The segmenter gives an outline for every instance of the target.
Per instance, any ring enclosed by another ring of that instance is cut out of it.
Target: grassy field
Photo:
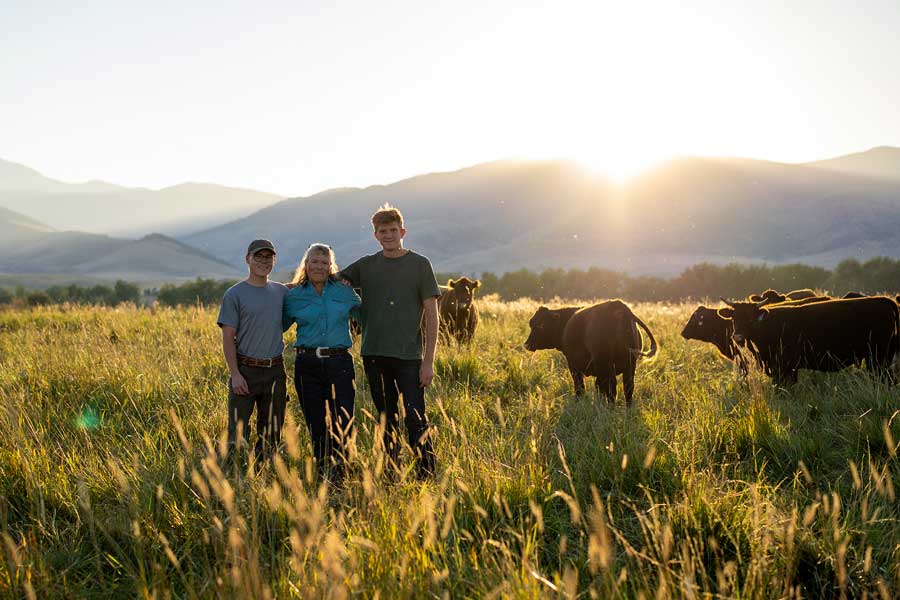
[[[472,347],[440,347],[436,382],[428,396],[429,417],[436,428],[439,476],[425,485],[404,472],[396,482],[383,477],[381,456],[373,452],[374,410],[357,361],[357,434],[350,485],[337,492],[314,485],[306,432],[292,386],[284,448],[274,466],[257,473],[222,473],[226,380],[214,310],[46,308],[0,312],[0,592],[3,597],[371,597],[794,598],[900,596],[900,459],[900,395],[855,369],[836,374],[805,374],[791,391],[777,390],[757,371],[744,383],[711,346],[679,337],[693,305],[634,304],[661,344],[656,360],[639,364],[634,407],[608,405],[599,397],[575,398],[562,355],[554,351],[526,352],[522,347],[534,303],[481,303],[483,322]]]

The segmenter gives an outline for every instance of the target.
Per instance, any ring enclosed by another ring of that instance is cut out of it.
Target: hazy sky
[[[413,1],[305,2],[0,0],[0,158],[23,163],[64,182],[98,178],[129,186],[163,187],[185,181],[209,181],[296,196],[332,187],[387,183],[412,175],[504,158],[571,158],[619,178],[657,160],[680,154],[736,155],[798,163],[900,142],[900,1],[683,1],[643,2]]]

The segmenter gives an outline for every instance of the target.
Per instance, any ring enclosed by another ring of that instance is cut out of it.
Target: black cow
[[[800,299],[792,300],[789,299],[778,303],[757,303],[761,306],[776,307],[793,306],[797,306],[834,300],[835,298],[828,296],[813,296]]]
[[[815,297],[816,293],[812,290],[807,288],[796,290],[783,294],[771,288],[766,290],[762,294],[749,296],[746,301],[764,305],[780,303],[791,300],[800,300]]]
[[[842,296],[843,299],[850,299],[867,297],[867,295],[861,292],[857,291],[851,291]]]
[[[724,300],[729,307],[718,310],[720,316],[732,320],[734,328],[733,339],[739,343],[745,342],[754,346],[766,373],[772,376],[776,385],[796,383],[799,368],[833,372],[865,360],[868,369],[879,374],[885,373],[900,345],[900,310],[897,303],[888,298],[875,298],[841,299],[796,306],[763,306],[750,302],[732,303]]]
[[[657,352],[657,343],[650,329],[620,300],[612,300],[586,307],[571,307],[552,310],[542,306],[538,309],[529,322],[531,332],[524,345],[527,350],[558,349],[565,355],[573,380],[576,395],[583,395],[585,390],[584,376],[594,376],[597,390],[605,394],[610,402],[615,402],[617,382],[616,377],[622,373],[625,399],[627,404],[631,404],[634,388],[634,375],[638,357],[652,358]],[[641,326],[649,338],[651,346],[648,352],[642,352],[642,337],[636,326]]]
[[[441,295],[438,302],[442,332],[446,335],[455,337],[458,342],[469,342],[474,335],[479,319],[478,309],[474,302],[474,295],[476,290],[482,283],[478,280],[472,280],[465,276],[455,280],[449,279],[446,287],[441,285]]]
[[[732,321],[724,318],[718,314],[717,309],[700,306],[694,312],[681,333],[683,338],[708,342],[714,345],[724,357],[736,363],[742,376],[747,376],[749,368],[747,361],[732,336],[734,330]]]

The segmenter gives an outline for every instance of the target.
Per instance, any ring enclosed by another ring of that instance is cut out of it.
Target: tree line
[[[647,276],[630,276],[622,272],[594,267],[587,269],[548,269],[538,272],[524,268],[499,275],[489,272],[482,273],[479,295],[496,294],[503,300],[526,298],[545,301],[555,298],[567,299],[618,298],[633,301],[675,301],[723,297],[740,298],[772,288],[782,291],[803,288],[823,289],[838,297],[851,290],[869,294],[900,291],[900,261],[887,257],[876,257],[863,262],[853,259],[842,260],[833,270],[800,264],[770,266],[736,264],[718,265],[703,263],[690,267],[674,278]],[[119,280],[112,286],[81,287],[76,285],[54,286],[42,291],[0,288],[0,305],[18,304],[26,306],[71,303],[112,306],[127,302],[138,304],[156,302],[165,306],[216,305],[234,281],[199,278],[179,285],[165,284],[158,290],[141,290],[137,285]],[[443,283],[454,274],[438,274],[438,280]]]
[[[96,285],[89,287],[79,286],[74,284],[53,286],[43,290],[29,290],[20,285],[11,290],[7,288],[0,288],[0,305],[9,305],[38,306],[69,303],[91,305],[113,306],[124,303],[139,303],[143,292],[139,286],[122,280],[117,280],[113,286]]]
[[[647,276],[630,276],[622,272],[594,267],[587,269],[547,269],[540,272],[523,269],[498,275],[488,272],[482,273],[479,294],[484,295],[496,293],[503,301],[529,297],[543,302],[557,297],[563,299],[618,298],[634,301],[676,301],[723,297],[740,298],[771,288],[783,291],[804,288],[825,290],[837,296],[853,290],[869,294],[900,291],[900,260],[878,256],[863,262],[851,258],[840,262],[833,270],[801,264],[769,266],[736,264],[718,265],[703,263],[690,267],[674,278]]]
[[[72,284],[52,286],[44,290],[30,290],[18,285],[13,289],[0,287],[0,305],[31,306],[40,306],[70,303],[86,305],[113,306],[125,303],[132,303],[138,305],[148,305],[157,302],[162,306],[203,305],[212,305],[220,302],[226,290],[237,282],[233,280],[220,280],[199,278],[179,285],[165,284],[159,289],[141,289],[138,285],[121,280],[116,281],[112,286],[96,285],[89,287]]]

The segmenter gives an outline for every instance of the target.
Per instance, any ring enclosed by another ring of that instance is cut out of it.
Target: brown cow
[[[614,402],[616,395],[616,376],[622,374],[625,399],[627,404],[631,404],[634,388],[634,375],[638,357],[652,358],[657,352],[657,343],[648,327],[620,300],[613,300],[586,307],[572,307],[553,310],[541,306],[529,321],[531,332],[524,345],[527,350],[558,349],[565,355],[573,380],[576,395],[583,395],[585,390],[584,376],[594,376],[597,390],[605,394],[610,402]],[[648,352],[642,352],[642,338],[637,326],[641,327],[649,337],[651,346]]]
[[[473,280],[464,276],[454,280],[448,280],[447,286],[441,286],[441,295],[438,301],[442,333],[446,336],[451,336],[461,343],[469,342],[473,338],[479,319],[478,310],[474,302],[475,291],[482,283],[478,280]]]

